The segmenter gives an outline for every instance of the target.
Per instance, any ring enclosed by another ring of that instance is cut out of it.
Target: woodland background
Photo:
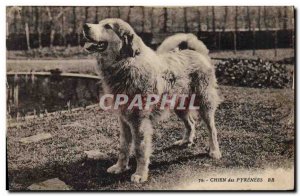
[[[147,44],[154,47],[162,41],[168,35],[178,32],[189,32],[197,34],[211,49],[233,49],[266,48],[292,48],[294,41],[294,8],[286,6],[277,7],[263,6],[252,7],[248,6],[213,6],[191,7],[143,7],[139,6],[125,7],[99,7],[95,6],[91,7],[83,6],[71,7],[55,6],[45,7],[29,6],[15,7],[7,7],[7,50],[29,50],[32,48],[37,48],[57,46],[77,46],[81,44],[82,30],[82,25],[87,22],[90,23],[96,23],[102,19],[111,17],[120,18],[130,23]]]

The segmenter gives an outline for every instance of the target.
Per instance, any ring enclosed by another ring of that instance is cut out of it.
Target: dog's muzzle
[[[90,52],[102,52],[106,50],[108,45],[108,42],[106,41],[101,41],[97,43],[90,43],[90,42],[85,44],[85,49]]]
[[[106,50],[108,45],[108,42],[106,41],[100,41],[98,42],[93,39],[90,35],[90,31],[91,27],[86,24],[84,24],[83,27],[83,35],[85,42],[86,42],[84,47],[87,51],[92,52],[102,52]]]

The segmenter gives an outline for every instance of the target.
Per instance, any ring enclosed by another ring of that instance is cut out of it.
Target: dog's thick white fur
[[[97,54],[97,67],[101,76],[104,89],[106,93],[117,94],[126,94],[133,97],[136,94],[155,94],[162,95],[163,93],[174,94],[196,94],[198,103],[201,109],[197,112],[206,124],[209,131],[209,155],[214,158],[219,159],[221,156],[217,139],[217,130],[215,126],[214,115],[220,100],[217,91],[217,83],[215,75],[214,67],[208,55],[208,50],[203,43],[191,34],[177,34],[166,39],[157,50],[156,52],[147,47],[129,24],[120,19],[105,19],[96,24],[84,24],[84,34],[87,40],[84,48],[89,51]],[[128,165],[130,152],[130,146],[133,144],[137,165],[136,171],[131,177],[132,182],[143,182],[147,180],[148,176],[148,167],[152,150],[151,146],[152,134],[152,122],[160,117],[164,112],[158,109],[149,111],[137,110],[120,110],[118,113],[120,124],[120,148],[119,157],[117,163],[106,170],[110,173],[120,173],[128,169]],[[175,112],[185,125],[185,132],[183,138],[175,143],[176,145],[193,144],[195,132],[195,121],[190,110],[175,110]],[[186,42],[187,49],[183,50],[178,49],[179,43]]]

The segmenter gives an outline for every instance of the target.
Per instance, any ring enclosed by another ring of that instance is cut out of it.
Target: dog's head
[[[99,22],[99,24],[92,24],[86,23],[83,27],[83,31],[84,37],[86,41],[84,48],[88,51],[94,53],[106,54],[113,55],[122,59],[123,58],[133,57],[139,54],[140,52],[138,44],[139,38],[130,25],[123,20],[119,19],[109,18],[111,19],[105,19]]]

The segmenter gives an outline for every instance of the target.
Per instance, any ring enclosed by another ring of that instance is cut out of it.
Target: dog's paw
[[[220,151],[219,150],[215,150],[215,151],[210,150],[209,155],[211,157],[215,159],[220,159],[222,156]]]
[[[129,167],[122,167],[118,164],[116,164],[112,166],[107,169],[107,171],[108,173],[117,174],[121,173],[129,169]]]
[[[147,174],[143,175],[141,175],[134,173],[131,177],[131,181],[137,183],[141,183],[147,181],[148,177],[148,175]]]
[[[194,144],[195,143],[187,140],[181,139],[183,140],[179,140],[173,143],[173,145],[178,146],[182,146],[187,145],[188,147],[192,147]]]

